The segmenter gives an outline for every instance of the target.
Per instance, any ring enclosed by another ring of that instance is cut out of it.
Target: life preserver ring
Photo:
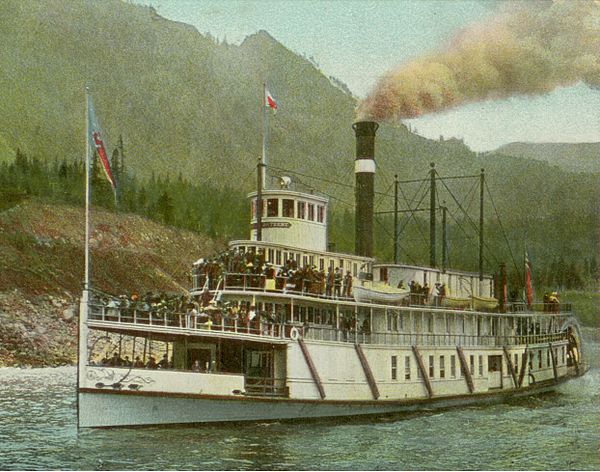
[[[300,334],[298,329],[296,327],[292,327],[290,331],[290,338],[295,341],[299,339]]]

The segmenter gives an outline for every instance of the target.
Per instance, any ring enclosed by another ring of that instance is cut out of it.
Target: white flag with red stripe
[[[101,162],[105,174],[116,195],[116,181],[112,171],[111,161],[106,151],[106,146],[102,136],[101,130],[96,117],[92,101],[90,96],[88,110],[88,120],[89,118],[88,129],[89,137],[91,146],[95,148]]]
[[[265,86],[265,106],[268,107],[276,112],[278,108],[277,103],[273,96]]]

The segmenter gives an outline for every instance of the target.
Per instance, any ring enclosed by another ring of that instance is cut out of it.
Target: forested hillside
[[[263,31],[249,37],[239,46],[218,43],[190,26],[161,18],[153,9],[113,0],[86,2],[71,0],[6,0],[0,3],[0,93],[3,98],[0,119],[1,196],[5,208],[33,194],[43,199],[81,204],[85,131],[85,83],[91,86],[97,111],[112,152],[121,136],[124,147],[119,151],[123,211],[131,211],[165,223],[225,239],[248,234],[246,192],[254,187],[256,160],[261,151],[261,123],[259,111],[263,82],[267,81],[279,104],[278,114],[270,118],[270,176],[291,175],[297,185],[314,188],[333,196],[330,238],[341,251],[353,249],[353,173],[355,100],[304,58],[298,56]],[[561,260],[583,272],[598,248],[598,174],[576,174],[534,159],[501,155],[476,155],[458,139],[429,140],[412,133],[403,124],[382,124],[377,136],[377,210],[392,209],[391,185],[396,172],[401,180],[426,177],[430,162],[435,162],[440,175],[477,174],[483,166],[493,202],[486,200],[486,270],[495,271],[499,260],[520,265],[525,248],[540,272]],[[456,202],[440,183],[439,203],[446,201],[450,210],[450,261],[455,267],[469,269],[476,267],[476,237],[470,223],[457,207],[468,209],[472,218],[477,219],[477,178],[445,182],[456,195]],[[411,219],[402,235],[402,257],[406,262],[427,263],[427,223],[422,215]],[[376,228],[377,255],[391,257],[391,218],[380,218]],[[403,183],[401,206],[416,205],[424,194],[418,183]],[[112,208],[110,193],[98,183],[95,203]],[[496,220],[496,211],[502,219],[502,228]]]
[[[576,172],[585,172],[600,173],[600,143],[530,143],[516,142],[503,145],[493,153],[503,155],[509,155],[528,158],[543,161],[566,170]]]

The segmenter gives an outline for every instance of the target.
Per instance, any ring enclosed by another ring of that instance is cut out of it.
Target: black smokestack
[[[373,230],[374,208],[374,186],[375,164],[374,155],[375,135],[379,125],[371,121],[363,121],[352,124],[356,137],[356,149],[355,172],[356,176],[355,195],[355,253],[360,256],[373,257]]]

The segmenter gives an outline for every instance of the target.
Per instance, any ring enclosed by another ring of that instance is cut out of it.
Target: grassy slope
[[[135,215],[123,215],[96,210],[93,214],[94,228],[92,239],[92,262],[94,287],[110,292],[158,290],[179,291],[179,287],[189,285],[188,277],[191,263],[199,257],[215,251],[219,247],[207,238],[193,233],[167,228]],[[80,293],[83,274],[84,213],[82,209],[61,205],[53,205],[31,201],[27,201],[0,214],[0,290],[18,289],[28,294],[35,295],[67,292],[75,297]]]

